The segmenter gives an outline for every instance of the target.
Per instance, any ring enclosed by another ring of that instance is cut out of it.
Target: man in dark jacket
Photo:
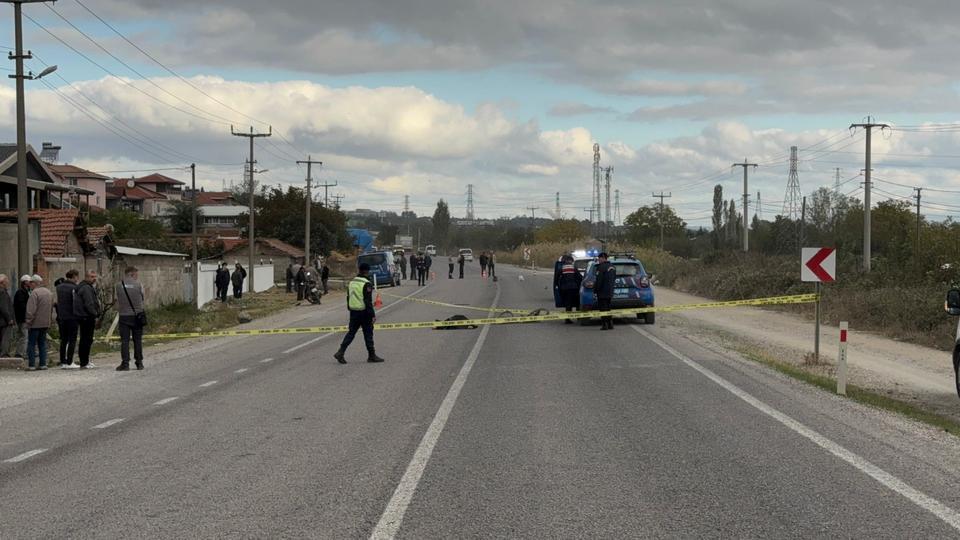
[[[306,285],[306,276],[305,265],[301,265],[296,275],[295,282],[297,294],[297,300],[301,302],[304,298]]]
[[[76,287],[79,280],[79,270],[71,269],[65,274],[65,280],[56,286],[56,307],[60,341],[59,352],[59,364],[62,369],[68,369],[79,368],[79,366],[73,363],[73,356],[77,343],[79,328],[79,323],[74,311],[73,300]]]
[[[30,285],[32,277],[29,275],[25,275],[20,278],[19,287],[15,294],[13,299],[15,319],[19,334],[19,339],[17,347],[17,357],[26,358],[26,348],[28,336],[28,329],[26,325],[26,309],[29,298],[30,290]]]
[[[320,270],[320,275],[323,292],[324,295],[328,294],[328,282],[329,278],[330,270],[326,262],[324,261]],[[402,261],[404,259],[401,257]]]
[[[407,260],[403,252],[399,252],[399,264],[401,271],[403,281],[407,279]]]
[[[0,274],[0,357],[9,357],[12,353],[16,335],[16,319],[14,313],[13,301],[9,293],[8,288],[10,284],[8,276],[4,274]]]
[[[99,298],[94,287],[98,277],[96,271],[88,271],[83,281],[78,284],[73,293],[73,312],[77,319],[79,330],[79,340],[77,350],[80,369],[88,369],[96,367],[89,360],[90,353],[98,318],[101,316]]]
[[[419,285],[419,277],[417,267],[417,254],[411,253],[409,259],[410,265],[411,279],[417,279]]]
[[[616,268],[609,262],[607,253],[604,252],[599,254],[598,258],[599,262],[596,269],[596,276],[595,290],[597,298],[598,309],[602,312],[609,312],[611,308],[611,303],[614,293],[616,278]],[[601,330],[613,330],[613,321],[611,316],[601,316],[602,323]]]
[[[292,261],[288,266],[286,270],[286,292],[291,294],[293,283],[294,278],[293,265]]]
[[[458,259],[459,273],[459,279],[463,279],[464,278],[464,274],[465,256],[462,254],[460,254]]]
[[[561,259],[560,264],[554,279],[554,286],[558,290],[560,299],[560,305],[565,308],[566,312],[571,312],[575,308],[579,308],[579,292],[582,279],[581,275],[574,265],[574,260],[571,256],[567,255]],[[571,324],[574,322],[570,319],[566,319],[564,324]]]
[[[227,294],[231,283],[230,273],[227,267],[227,263],[224,262],[220,264],[215,277],[215,284],[217,288],[217,297],[220,301],[225,303],[227,300]]]
[[[377,356],[375,351],[373,333],[376,315],[372,297],[373,286],[369,278],[370,266],[366,263],[361,263],[358,268],[360,273],[348,284],[348,309],[350,314],[348,332],[344,337],[339,349],[334,357],[341,364],[346,364],[345,355],[346,350],[352,342],[358,330],[362,329],[368,354],[368,362],[384,362],[383,358]]]
[[[419,286],[426,286],[427,272],[428,269],[427,264],[427,260],[422,253],[418,253],[416,260],[416,266]]]
[[[247,272],[238,261],[235,266],[235,269],[231,276],[231,282],[232,280],[234,298],[238,299],[242,298],[244,281],[247,276]]]
[[[425,258],[425,271],[426,275],[424,277],[424,281],[430,279],[430,275],[432,264],[432,259],[430,255],[426,253]]]

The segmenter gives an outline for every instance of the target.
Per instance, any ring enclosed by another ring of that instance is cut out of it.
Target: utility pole
[[[615,203],[614,226],[616,227],[621,223],[620,202],[620,191],[618,188],[615,192]]]
[[[805,227],[806,205],[806,196],[802,197],[801,210],[801,216],[799,225],[798,244],[798,252],[802,253],[803,244],[805,243]]]
[[[560,192],[556,192],[555,201],[555,219],[562,219],[560,203]]]
[[[867,117],[867,121],[864,123],[850,125],[850,129],[858,128],[862,128],[866,131],[865,148],[865,167],[864,198],[864,229],[863,252],[863,262],[864,272],[870,272],[871,268],[871,159],[871,137],[873,128],[878,127],[882,129],[889,128],[889,124],[874,123],[872,117]]]
[[[404,215],[405,215],[409,214],[410,208],[409,203],[410,199],[409,195],[405,195],[404,198]]]
[[[581,209],[585,212],[588,213],[590,222],[593,223],[594,215],[595,208],[592,205],[591,207]]]
[[[762,214],[761,193],[759,190],[757,193],[757,206],[755,214],[756,214],[758,221],[758,222],[763,220]]]
[[[191,171],[192,211],[192,283],[194,304],[197,304],[198,297],[198,254],[197,221],[198,197],[195,184],[196,176],[196,163],[190,165]],[[199,308],[198,304],[196,307]]]
[[[749,232],[747,215],[748,217],[748,204],[749,200],[748,189],[748,167],[758,168],[758,164],[748,162],[746,158],[743,163],[734,163],[731,167],[735,167],[739,166],[743,168],[743,243],[743,251],[748,253],[749,247],[749,240],[748,236]]]
[[[332,197],[335,201],[334,206],[335,204],[335,209],[339,211],[341,206],[341,200],[345,198],[346,197],[342,194],[337,194]]]
[[[472,184],[468,184],[467,200],[466,213],[466,219],[471,221],[475,219],[474,208],[473,187],[475,186]]]
[[[52,66],[35,77],[30,73],[25,75],[23,69],[23,60],[33,59],[31,51],[23,52],[22,15],[22,3],[39,3],[46,0],[0,0],[6,3],[12,3],[14,8],[15,44],[15,51],[8,54],[8,59],[15,60],[15,73],[8,76],[16,80],[16,106],[17,158],[16,173],[17,177],[18,271],[20,275],[33,274],[33,267],[30,255],[28,211],[29,207],[27,179],[27,167],[25,101],[24,81],[38,79],[55,70],[57,66]]]
[[[664,198],[672,198],[672,192],[668,194],[664,194],[662,191],[658,194],[653,192],[652,197],[660,199],[659,208],[660,243],[660,249],[663,250],[664,246],[664,226],[663,222],[664,206]]]
[[[315,186],[324,188],[324,207],[327,208],[329,207],[329,203],[328,190],[331,187],[336,187],[338,184],[337,180],[332,183],[328,183],[326,182],[322,184],[318,184]]]
[[[312,164],[317,164],[322,166],[322,161],[316,161],[312,160],[312,156],[308,155],[307,161],[296,161],[297,164],[307,164],[306,193],[306,204],[305,227],[305,237],[304,248],[305,258],[304,265],[310,260],[311,254],[310,248],[311,232],[312,195],[311,191],[312,173]]]
[[[255,138],[268,137],[272,135],[272,126],[270,126],[268,133],[255,133],[251,125],[249,133],[236,132],[231,124],[231,134],[234,136],[245,137],[249,139],[249,212],[248,250],[249,254],[248,265],[248,292],[254,293],[255,259],[254,255],[255,251],[255,186],[254,175],[255,171],[254,148],[254,142]]]
[[[923,188],[917,187],[919,188],[915,188],[916,192],[916,218],[917,222],[916,227],[916,245],[915,258],[919,256],[921,241],[921,192]]]
[[[591,223],[595,223],[594,218],[597,222],[601,219],[600,210],[600,191],[601,187],[600,150],[600,145],[596,143],[593,146],[594,153],[593,172],[593,189],[592,204],[593,210],[591,213]],[[599,233],[598,229],[595,225],[595,234]]]
[[[538,207],[527,207],[527,209],[531,211],[531,220],[533,221],[533,225],[535,228],[535,214],[536,210],[541,209]]]

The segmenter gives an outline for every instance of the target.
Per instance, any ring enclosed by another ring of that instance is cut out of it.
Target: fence
[[[216,292],[215,281],[217,266],[216,264],[208,264],[198,263],[199,268],[198,281],[197,308],[201,307],[215,298]],[[254,283],[256,292],[263,292],[270,289],[275,286],[274,279],[274,266],[269,264],[257,265],[254,269]]]

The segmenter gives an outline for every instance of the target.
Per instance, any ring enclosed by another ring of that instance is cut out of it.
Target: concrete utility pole
[[[919,255],[921,242],[921,192],[923,188],[915,188],[916,192],[916,218],[917,222],[916,227],[916,250],[915,257]]]
[[[557,219],[562,219],[560,203],[560,192],[556,192],[555,201],[555,214],[554,218]]]
[[[196,163],[190,165],[191,171],[192,210],[192,277],[193,299],[196,305],[198,298],[198,252],[197,223],[198,199],[195,182],[196,178]]]
[[[534,228],[535,226],[535,211],[541,208],[537,207],[527,207],[527,209],[531,211],[531,219],[533,222]]]
[[[251,125],[249,133],[236,132],[231,124],[231,135],[249,138],[249,212],[248,250],[249,254],[248,265],[248,292],[254,293],[255,256],[254,258],[255,246],[255,186],[254,175],[255,171],[254,148],[254,138],[267,137],[272,136],[272,126],[270,126],[268,133],[255,133]]]
[[[341,201],[346,197],[342,194],[338,194],[331,197],[335,200],[334,207],[335,209],[339,211],[341,206]]]
[[[330,183],[317,184],[317,187],[324,187],[324,208],[329,208],[329,198],[328,191],[330,187],[336,187],[339,182],[335,181]]]
[[[801,216],[799,224],[798,245],[798,253],[802,253],[803,245],[805,242],[805,230],[806,204],[807,199],[806,196],[803,196],[801,206]]]
[[[749,248],[749,220],[747,219],[749,198],[748,191],[748,167],[758,168],[758,164],[748,162],[746,158],[743,163],[735,163],[731,166],[735,167],[739,166],[743,168],[743,241],[742,243],[744,252],[748,252]]]
[[[659,218],[660,234],[660,249],[663,250],[664,246],[664,226],[663,222],[664,204],[664,198],[672,198],[672,192],[668,194],[664,194],[661,190],[660,194],[654,193],[651,195],[655,198],[659,198],[660,200]]]
[[[475,219],[474,206],[474,190],[473,192],[474,184],[468,184],[467,200],[466,213],[466,219],[471,221]]]
[[[310,226],[312,203],[311,185],[312,179],[312,164],[317,164],[322,166],[322,161],[316,161],[312,160],[312,156],[308,155],[307,161],[297,161],[297,164],[307,164],[306,193],[305,232],[305,245],[304,249],[305,257],[305,265],[310,259],[311,253],[310,248],[311,232],[311,224]]]
[[[867,117],[867,122],[858,124],[851,124],[849,129],[862,128],[866,131],[865,148],[865,160],[864,205],[864,223],[863,266],[865,272],[870,272],[871,268],[871,156],[871,137],[873,128],[878,127],[882,129],[889,128],[889,125],[873,122],[871,117]]]
[[[23,69],[23,60],[33,58],[30,51],[23,53],[22,4],[43,2],[46,0],[0,0],[5,3],[13,4],[14,10],[15,42],[15,51],[8,54],[8,59],[15,60],[15,73],[8,77],[16,80],[16,110],[17,156],[16,173],[17,177],[18,271],[21,275],[33,274],[33,267],[30,255],[30,242],[28,215],[29,205],[27,179],[27,158],[25,124],[25,97],[24,80],[38,79],[56,70],[56,66],[51,66],[36,76],[31,73],[25,75]]]

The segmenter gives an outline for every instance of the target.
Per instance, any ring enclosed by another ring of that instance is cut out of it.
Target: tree
[[[152,239],[166,236],[166,227],[159,221],[144,217],[133,211],[116,208],[105,212],[98,212],[91,214],[90,226],[102,226],[110,223],[114,228],[115,239]]]
[[[713,232],[713,240],[714,248],[718,250],[721,246],[722,242],[722,232],[724,216],[724,207],[725,203],[723,197],[723,187],[718,183],[714,188],[713,199],[713,214],[712,218]]]
[[[193,205],[191,202],[179,201],[171,201],[171,206],[165,216],[169,221],[172,229],[174,233],[188,233],[192,232],[192,221]],[[198,208],[197,214],[198,228],[201,223],[202,210]]]
[[[299,247],[304,246],[306,196],[305,189],[289,186],[285,192],[281,187],[263,188],[255,199],[257,210],[256,220],[257,236],[261,238],[275,238]],[[346,231],[346,216],[338,210],[324,207],[315,201],[311,206],[311,247],[318,252],[328,255],[331,250],[350,251],[352,242]],[[241,216],[238,221],[242,224],[247,222],[247,217]]]
[[[564,243],[579,240],[587,236],[579,221],[574,219],[559,219],[550,221],[548,224],[536,231],[534,235],[537,242],[547,242]]]
[[[385,247],[395,244],[397,235],[399,231],[399,227],[396,225],[383,224],[380,229],[377,239],[378,244]]]
[[[448,205],[442,198],[438,202],[432,219],[434,243],[444,247],[447,245],[451,219]]]
[[[626,217],[623,224],[627,231],[627,239],[637,244],[652,244],[658,242],[660,234],[661,211],[659,205],[648,205],[640,208]],[[669,205],[664,205],[662,214],[664,236],[670,238],[685,236],[686,224],[674,211]]]

